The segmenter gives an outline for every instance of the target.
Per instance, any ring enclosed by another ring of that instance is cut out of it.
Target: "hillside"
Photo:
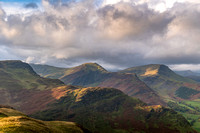
[[[32,105],[33,107],[31,107],[29,102],[32,102],[37,99],[32,100],[31,98],[33,98],[37,96],[42,96],[48,93],[49,89],[51,89],[58,86],[64,85],[64,83],[59,80],[55,79],[49,79],[40,77],[39,75],[35,73],[31,67],[27,64],[20,61],[0,61],[0,94],[1,92],[0,104],[4,104],[12,106],[17,109],[22,110],[23,108],[27,108],[27,110],[32,110],[30,109],[34,107],[35,104]],[[45,104],[43,103],[37,103],[40,104]]]
[[[30,65],[33,69],[33,70],[37,72],[37,74],[38,74],[43,77],[48,78],[58,79],[59,77],[63,76],[65,72],[67,69],[68,68],[63,68],[57,67],[46,65],[34,64],[30,64]]]
[[[180,75],[185,77],[192,76],[200,76],[200,73],[194,72],[190,70],[185,70],[187,71],[176,71],[174,72]]]
[[[96,63],[87,63],[76,67],[66,69],[66,70],[63,75],[64,76],[59,77],[59,79],[68,85],[76,85],[88,87],[92,86],[93,87],[99,86],[100,87],[110,87],[118,89],[122,91],[126,94],[133,97],[136,97],[145,102],[149,104],[157,104],[166,105],[156,93],[155,91],[150,88],[143,82],[134,74],[126,74],[114,72],[109,72],[106,70],[101,66]],[[35,72],[39,72],[39,70]],[[44,67],[45,68],[40,68],[42,69],[46,68]]]
[[[54,87],[63,84],[60,80],[56,80],[43,78],[41,77],[37,74],[35,72],[30,65],[27,64],[20,61],[0,61],[0,90],[5,89],[15,89],[13,90],[22,89],[38,89],[42,90],[47,88],[50,87]]]
[[[66,88],[64,86],[53,90],[55,95],[57,97],[57,101],[53,103],[48,105],[48,109],[43,110],[32,115],[33,117],[44,120],[61,120],[72,121],[77,123],[92,132],[98,132],[103,133],[108,132],[112,133],[125,132],[129,133],[134,132],[144,132],[153,133],[157,132],[168,133],[177,133],[179,132],[184,133],[195,132],[185,118],[178,114],[174,111],[170,109],[165,108],[159,105],[155,106],[148,106],[142,102],[136,99],[129,97],[118,90],[110,88],[101,88],[97,87],[81,88],[76,87]],[[58,95],[58,93],[62,94],[64,95]]]
[[[160,96],[162,96],[167,99],[178,99],[180,98],[184,99],[183,97],[178,94],[181,87],[187,87],[189,90],[189,88],[196,90],[197,87],[198,89],[199,84],[196,82],[188,78],[183,77],[177,74],[167,67],[168,66],[156,64],[151,64],[153,65],[148,65],[136,67],[129,68],[119,72],[124,73],[136,73],[142,81],[143,81],[149,86],[157,92],[158,92]],[[189,93],[187,99],[192,98],[193,95]],[[195,93],[198,94],[200,93]],[[192,88],[191,87],[192,85]]]
[[[175,71],[176,73],[180,75],[193,80],[197,82],[200,82],[200,73],[194,72],[189,70],[187,71]]]
[[[19,132],[28,133],[34,133],[38,132],[47,133],[69,133],[83,133],[84,131],[74,123],[72,122],[56,121],[52,121],[46,122],[48,121],[43,121],[31,118],[16,110],[9,108],[4,107],[0,107],[0,132],[13,133]]]
[[[7,104],[29,115],[46,120],[65,120],[75,122],[82,126],[83,128],[91,131],[104,132],[133,132],[137,131],[142,132],[142,131],[151,132],[194,132],[189,123],[183,117],[172,110],[163,107],[159,105],[155,106],[148,106],[139,100],[131,98],[124,94],[119,90],[109,88],[89,87],[89,88],[74,86],[66,86],[61,81],[57,80],[42,78],[34,72],[32,68],[27,64],[20,61],[2,61],[0,64],[2,74],[0,72],[2,83],[7,82],[6,84],[2,84],[0,89],[1,93],[0,104]],[[11,122],[21,123],[22,126],[29,129],[29,125],[34,119],[23,116],[17,117],[11,118]],[[89,70],[89,74],[94,71],[98,74],[100,73],[111,74],[97,65],[95,65],[86,69],[86,70],[81,67],[77,72]],[[55,123],[51,124],[40,122],[39,124],[37,119],[34,124],[38,125],[38,130],[43,130],[43,126],[48,127],[48,124],[53,128],[58,124],[62,126],[62,124]],[[119,74],[122,79],[128,76],[125,74]],[[68,74],[77,73],[75,71],[68,71]],[[62,127],[56,128],[55,130],[63,129]],[[36,84],[33,88],[32,86],[32,82]],[[117,77],[120,83],[121,79]],[[131,76],[135,74],[127,74]],[[121,77],[121,75],[125,75],[125,77]],[[4,112],[2,116],[6,116]],[[24,120],[26,124],[24,125]],[[5,119],[4,120],[9,121]],[[141,81],[137,78],[142,83]]]
[[[155,64],[153,65],[147,65],[138,67],[134,67],[123,70],[121,73],[136,73],[142,81],[143,81],[149,86],[156,91],[159,95],[163,97],[166,102],[168,102],[168,106],[173,109],[184,115],[199,132],[200,130],[200,107],[198,104],[199,99],[200,95],[200,84],[197,82],[193,80],[186,77],[183,77],[177,74],[164,65]]]

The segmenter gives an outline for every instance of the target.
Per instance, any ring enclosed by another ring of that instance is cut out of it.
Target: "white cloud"
[[[168,66],[173,70],[178,71],[190,70],[195,71],[200,71],[200,64],[180,64],[178,65],[172,65]]]
[[[200,60],[200,53],[199,38],[200,30],[199,21],[200,15],[199,4],[189,3],[190,4],[180,3],[173,4],[178,1],[167,2],[167,1],[150,0],[143,0],[143,2],[135,0],[125,1],[104,1],[104,6],[96,7],[90,0],[86,1],[68,3],[68,5],[53,6],[47,1],[43,0],[43,5],[44,11],[35,13],[32,14],[23,18],[19,15],[15,14],[7,16],[7,22],[4,18],[6,14],[0,9],[0,46],[8,48],[7,52],[9,52],[28,62],[45,63],[60,65],[67,64],[65,65],[71,66],[74,64],[93,61],[101,63],[108,68],[112,69],[117,68],[123,68],[135,65],[139,65],[151,63],[180,64],[199,64]],[[165,3],[161,6],[168,8],[161,13],[153,10],[148,7],[157,5],[160,3]]]

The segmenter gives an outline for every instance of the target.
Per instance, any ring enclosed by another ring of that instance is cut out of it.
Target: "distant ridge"
[[[128,96],[136,97],[149,104],[158,104],[165,105],[165,104],[157,94],[155,91],[150,88],[143,82],[134,74],[126,74],[115,72],[109,72],[97,63],[87,63],[74,67],[65,69],[64,72],[53,73],[55,74],[53,75],[60,75],[60,77],[55,77],[58,78],[66,84],[69,85],[76,85],[90,87],[90,86],[95,87],[99,86],[100,87],[109,87],[116,88],[124,92],[124,93],[130,95]],[[34,66],[32,67],[39,73],[41,69],[46,68],[44,65],[44,67],[40,66],[41,67],[38,71]],[[46,78],[49,75],[45,75]]]
[[[191,79],[184,77],[181,76],[172,71],[168,66],[160,64],[149,64],[151,65],[147,65],[129,68],[121,71],[119,72],[124,73],[136,73],[142,81],[143,81],[149,86],[157,92],[162,96],[167,98],[170,97],[173,99],[179,99],[177,95],[176,97],[176,90],[183,86],[188,87],[193,84],[194,85],[197,87],[198,85],[199,84],[195,81]],[[152,73],[154,74],[151,74]]]

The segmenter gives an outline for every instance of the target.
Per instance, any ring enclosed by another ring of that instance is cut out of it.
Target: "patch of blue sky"
[[[11,2],[24,3],[31,3],[29,2],[39,3],[42,1],[40,0],[0,0],[0,2]]]

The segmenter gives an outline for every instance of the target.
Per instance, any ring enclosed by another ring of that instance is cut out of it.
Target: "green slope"
[[[30,64],[30,65],[33,69],[33,70],[37,72],[37,74],[38,74],[43,77],[48,78],[58,79],[64,75],[65,71],[67,71],[67,68],[62,68],[46,65],[34,64]]]
[[[122,71],[120,72],[123,73],[136,73],[142,81],[143,81],[157,92],[167,101],[168,101],[168,106],[182,114],[189,120],[195,129],[199,130],[200,129],[196,127],[199,123],[200,114],[200,110],[192,104],[193,105],[184,104],[188,102],[188,101],[193,102],[199,98],[200,94],[200,84],[191,79],[184,77],[181,76],[177,74],[171,70],[166,66],[164,65],[154,64],[152,65],[148,65],[136,67],[129,68]],[[188,72],[186,73],[190,73],[192,72]],[[196,117],[195,119],[193,118]]]
[[[20,89],[41,89],[41,90],[45,89],[49,87],[51,88],[52,87],[58,86],[63,84],[61,81],[57,80],[41,78],[39,75],[37,75],[29,65],[20,61],[1,61],[0,64],[0,89],[11,89],[15,90]]]
[[[31,106],[29,106],[30,102],[29,104],[30,101],[32,105],[32,106],[36,108],[37,106],[41,104],[42,103],[36,103],[32,102],[33,101],[38,99],[38,97],[47,95],[48,91],[53,88],[60,86],[65,84],[61,81],[56,79],[49,79],[40,77],[39,75],[34,72],[32,68],[28,64],[21,61],[18,61],[13,60],[9,61],[0,61],[0,94],[1,92],[0,104],[6,104],[12,106],[17,109],[22,110],[26,112],[33,110]]]
[[[38,112],[31,116],[44,120],[62,120],[73,121],[81,125],[85,128],[93,132],[107,133],[116,132],[146,132],[150,133],[157,132],[167,133],[180,132],[184,133],[195,132],[191,127],[189,123],[185,119],[185,118],[178,114],[174,111],[163,107],[158,105],[156,106],[147,106],[142,102],[136,99],[129,97],[118,90],[110,88],[88,87],[90,88],[78,88],[72,87],[71,89],[62,87],[56,91],[64,91],[65,95],[63,96],[54,103],[49,105],[48,109]]]
[[[198,83],[188,78],[183,77],[177,74],[167,67],[168,66],[157,64],[150,64],[152,65],[148,65],[142,66],[129,68],[121,71],[119,72],[124,73],[136,73],[142,81],[143,81],[149,86],[157,92],[158,92],[160,96],[162,96],[167,99],[173,99],[177,97],[179,97],[175,95],[177,89],[181,89],[181,87],[185,87],[183,86],[190,88],[191,85],[194,85],[193,89],[198,86]]]
[[[12,105],[19,110],[33,115],[38,118],[49,120],[67,120],[76,122],[83,127],[92,131],[107,132],[133,132],[137,131],[140,132],[144,131],[149,132],[182,132],[182,131],[186,132],[193,131],[190,125],[182,116],[171,110],[158,106],[147,106],[142,102],[127,96],[120,91],[115,89],[103,88],[86,88],[71,86],[64,86],[59,80],[45,79],[37,75],[29,65],[20,61],[2,61],[0,64],[0,69],[4,73],[0,74],[2,85],[0,91],[1,94],[0,103],[5,104]],[[123,85],[127,85],[129,81],[134,86],[138,84],[138,82],[135,83],[136,79],[145,85],[142,81],[139,80],[135,74],[126,74],[114,73],[114,79],[113,74],[106,71],[97,65],[88,68],[86,64],[85,67],[80,67],[80,69],[73,69],[73,71],[68,71],[67,74],[76,76],[80,73],[80,77],[84,77],[84,72],[82,76],[80,72],[85,71],[89,74],[94,71],[101,74],[108,74],[108,80],[104,81],[104,85],[109,83],[113,86],[121,83],[122,79],[126,79]],[[55,123],[51,124],[45,123],[42,124],[37,122],[32,122],[33,119],[25,116],[15,116],[10,120],[13,122],[22,121],[23,130],[29,129],[30,125],[25,124],[28,123],[35,124],[39,126],[37,129],[43,131],[44,128],[49,126],[58,125]],[[141,89],[139,94],[149,94],[149,89],[147,86],[147,90]],[[31,87],[32,82],[39,86]],[[59,125],[59,129],[55,127],[57,131],[63,127]],[[136,89],[145,86],[137,86]],[[3,112],[2,117],[7,116]],[[95,81],[99,77],[96,75]],[[3,85],[3,81],[8,83],[4,84]],[[113,82],[117,80],[117,84]],[[42,125],[46,125],[43,129]],[[48,131],[53,129],[45,129]]]
[[[83,133],[83,130],[74,123],[73,122],[55,121],[48,122],[35,119],[28,117],[22,113],[13,109],[7,108],[1,108],[0,106],[0,132],[11,133],[15,133],[19,132],[24,133],[40,133],[38,132],[47,133]]]
[[[122,91],[130,96],[136,97],[149,104],[160,104],[165,105],[165,104],[156,93],[155,91],[150,88],[143,82],[134,74],[128,74],[109,72],[107,71],[101,66],[96,63],[86,63],[79,66],[71,68],[66,69],[62,76],[58,78],[63,81],[65,84],[70,85],[76,85],[90,87],[88,86],[98,87],[96,86],[103,87],[111,87],[116,88]],[[41,70],[47,67],[44,66],[44,68],[41,68]],[[40,72],[40,70],[39,70],[35,72]]]

